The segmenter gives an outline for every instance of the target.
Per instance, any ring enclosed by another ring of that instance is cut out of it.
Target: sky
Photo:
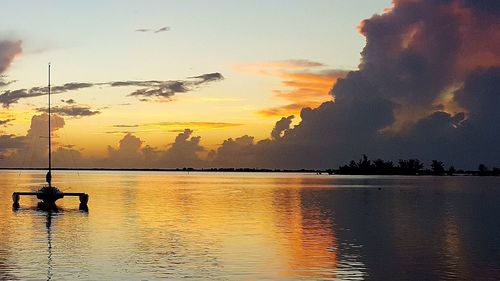
[[[394,160],[405,158],[439,159],[465,169],[481,163],[499,166],[500,152],[496,141],[499,135],[494,124],[498,121],[500,51],[493,47],[500,44],[500,8],[497,1],[446,0],[344,1],[189,1],[15,1],[1,4],[0,31],[0,166],[44,166],[46,162],[47,109],[47,66],[51,63],[54,154],[55,166],[102,167],[251,167],[274,168],[333,168],[363,154]]]

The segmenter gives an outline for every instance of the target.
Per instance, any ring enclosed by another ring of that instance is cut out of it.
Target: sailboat
[[[38,208],[44,210],[57,210],[56,201],[65,197],[66,196],[78,196],[80,200],[80,210],[88,210],[88,205],[89,195],[85,193],[64,193],[58,188],[52,185],[52,153],[51,120],[51,106],[50,108],[51,96],[50,71],[51,66],[49,62],[48,67],[48,137],[48,170],[45,177],[46,185],[43,185],[37,192],[15,192],[12,194],[13,202],[13,209],[19,209],[20,195],[36,196],[40,201],[38,204]]]

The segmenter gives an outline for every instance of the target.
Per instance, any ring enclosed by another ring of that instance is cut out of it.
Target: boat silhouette
[[[47,183],[35,192],[14,192],[12,195],[14,209],[18,209],[20,206],[19,202],[21,196],[36,196],[40,200],[38,203],[38,208],[44,210],[57,210],[56,201],[67,196],[75,196],[79,197],[80,203],[80,210],[88,211],[88,205],[89,195],[85,193],[67,193],[63,192],[58,188],[52,185],[52,153],[51,120],[51,94],[51,86],[50,82],[51,66],[49,62],[48,67],[48,170],[45,179]]]

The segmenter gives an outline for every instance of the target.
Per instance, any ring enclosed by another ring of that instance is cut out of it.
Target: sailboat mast
[[[51,65],[49,62],[48,67],[48,129],[49,137],[48,135],[49,144],[48,163],[49,161],[48,169],[49,175],[51,172],[51,111],[50,100],[51,102],[50,95],[51,90],[50,77],[50,71]]]

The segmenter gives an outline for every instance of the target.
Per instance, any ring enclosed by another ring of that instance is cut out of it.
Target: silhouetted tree
[[[398,163],[399,165],[399,169],[401,174],[410,175],[414,175],[420,172],[421,168],[422,170],[424,166],[418,159],[412,159],[404,160],[400,159]]]
[[[379,158],[373,161],[373,169],[375,174],[392,174],[396,173],[394,165],[392,161],[383,161],[385,160]]]
[[[451,176],[454,175],[456,172],[456,168],[455,170],[454,166],[450,166],[448,169],[447,173],[449,173],[447,174]]]
[[[445,171],[444,167],[444,163],[440,161],[436,160],[432,160],[431,166],[431,170],[434,175],[444,175]]]
[[[492,171],[492,175],[495,176],[500,176],[500,168],[494,167]]]
[[[370,174],[371,166],[371,160],[368,159],[367,155],[363,154],[362,159],[361,158],[358,162],[358,169],[360,169],[360,172],[364,174]]]
[[[482,164],[480,164],[478,168],[479,172],[480,177],[481,176],[485,176],[488,175],[489,171],[489,170],[486,165]]]

